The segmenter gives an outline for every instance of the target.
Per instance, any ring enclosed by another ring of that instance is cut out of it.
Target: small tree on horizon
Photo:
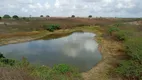
[[[6,14],[2,17],[7,19],[11,18],[10,15]]]
[[[76,16],[74,15],[70,16],[73,18]]]
[[[89,15],[88,18],[92,18],[92,15]]]
[[[11,18],[15,19],[19,19],[20,18],[16,15],[15,15]]]
[[[45,17],[42,15],[40,15],[40,17]]]
[[[46,17],[50,17],[48,14]]]

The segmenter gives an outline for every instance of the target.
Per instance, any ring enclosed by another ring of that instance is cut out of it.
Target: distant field
[[[60,25],[62,29],[64,29],[76,27],[86,26],[93,25],[100,25],[101,27],[104,26],[102,27],[107,26],[115,23],[128,22],[132,22],[140,20],[141,19],[130,19],[124,18],[126,19],[116,18],[91,18],[93,19],[85,18],[47,18],[49,19],[43,18],[32,18],[30,19],[23,20],[21,19],[19,20],[5,19],[0,20],[0,34],[5,33],[21,32],[27,32],[34,31],[43,30],[43,25],[46,24],[56,24]]]

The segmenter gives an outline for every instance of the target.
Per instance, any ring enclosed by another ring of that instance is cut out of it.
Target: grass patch
[[[79,70],[74,67],[70,66],[66,64],[62,64],[56,65],[52,68],[51,68],[47,66],[45,66],[33,65],[28,62],[26,58],[23,58],[22,61],[17,61],[5,58],[2,56],[0,59],[0,67],[7,67],[19,70],[23,70],[25,72],[30,76],[36,77],[40,79],[41,80],[82,80],[81,76],[79,72]]]
[[[60,26],[58,25],[54,25],[56,24],[52,25],[54,24],[50,25],[43,25],[43,28],[51,32],[53,32],[55,30],[59,30],[60,28]]]

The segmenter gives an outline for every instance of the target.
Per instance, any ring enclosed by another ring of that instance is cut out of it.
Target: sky
[[[0,16],[3,16],[4,14],[8,14],[12,16],[12,15],[25,16],[30,16],[28,15],[37,16],[44,15],[44,16],[48,15],[53,16],[70,17],[68,16],[74,15],[80,17],[88,17],[86,16],[91,15],[94,17],[130,17],[142,17],[142,0],[0,0],[1,1],[0,6]]]

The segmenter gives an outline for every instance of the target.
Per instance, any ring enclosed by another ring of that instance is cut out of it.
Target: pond
[[[94,40],[95,34],[86,32],[75,32],[68,36],[56,39],[45,40],[43,39],[33,41],[29,42],[14,44],[5,45],[0,47],[0,52],[2,52],[3,53],[5,57],[12,59],[21,60],[23,56],[24,57],[27,58],[29,62],[34,63],[32,64],[37,64],[51,66],[58,64],[67,64],[75,66],[81,70],[79,71],[87,71],[91,69],[93,67],[100,61],[102,57],[99,51],[98,50],[98,43]]]

